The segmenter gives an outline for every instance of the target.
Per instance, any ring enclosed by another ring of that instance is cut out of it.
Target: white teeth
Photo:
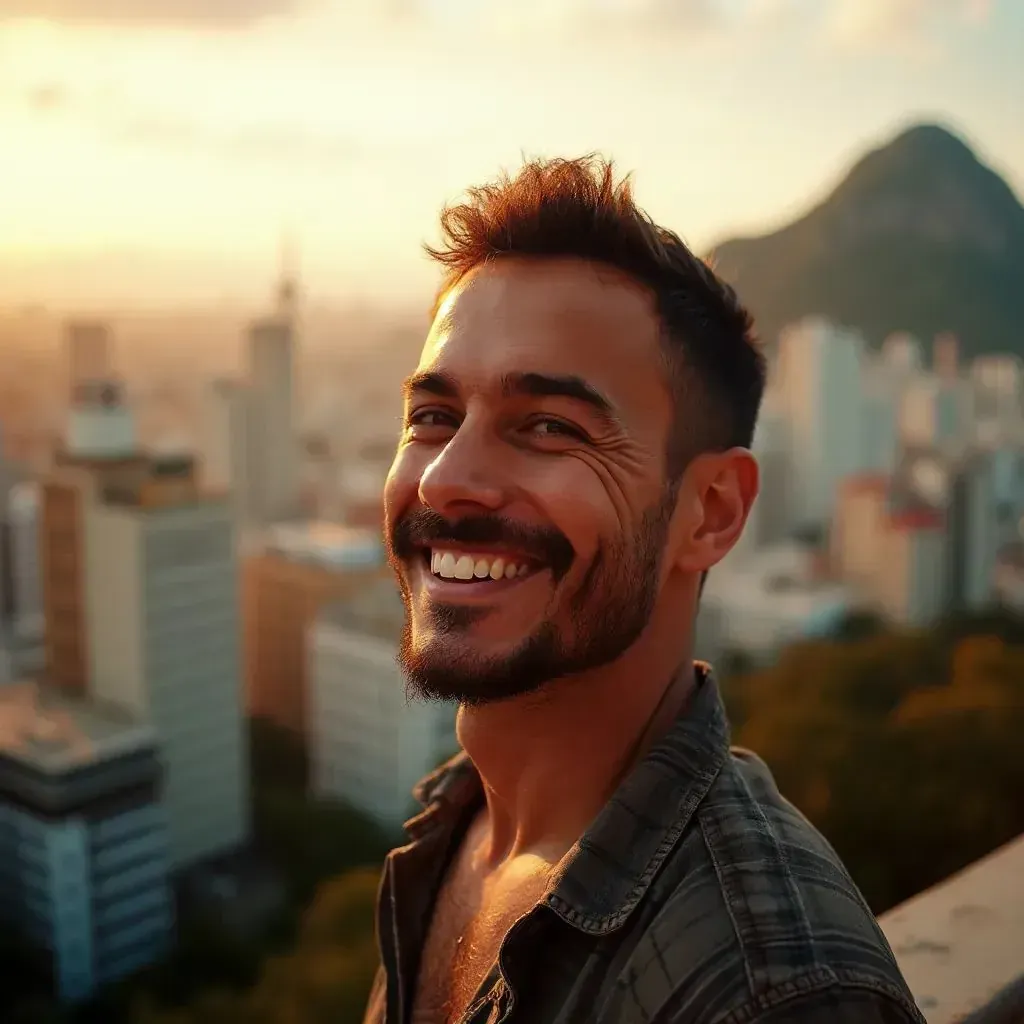
[[[430,554],[430,568],[432,573],[445,578],[466,581],[491,579],[497,581],[503,579],[509,580],[527,575],[531,570],[527,564],[518,565],[501,557],[491,559],[482,555],[456,554],[450,551],[435,551]]]

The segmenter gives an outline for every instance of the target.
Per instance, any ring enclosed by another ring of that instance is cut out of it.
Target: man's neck
[[[486,866],[493,869],[521,854],[532,854],[556,864],[589,826],[631,768],[669,728],[693,690],[694,674],[680,669],[691,664],[689,643],[680,655],[678,638],[659,646],[657,637],[644,635],[621,659],[596,671],[554,681],[537,694],[498,703],[463,707],[458,711],[458,739],[482,777],[486,799],[487,828],[481,856]]]

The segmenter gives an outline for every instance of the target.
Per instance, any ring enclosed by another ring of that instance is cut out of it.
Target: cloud
[[[319,162],[335,163],[349,161],[362,155],[362,148],[351,138],[342,134],[317,133],[287,124],[267,124],[221,132],[194,120],[170,115],[148,114],[128,118],[112,127],[112,134],[118,141],[141,146],[166,146],[174,148],[193,148],[213,155],[257,162],[276,161],[300,163]]]
[[[902,49],[909,48],[930,50],[933,33],[946,22],[957,21],[979,24],[987,20],[991,6],[990,0],[832,0],[824,24],[827,40],[841,48],[853,50]]]
[[[507,40],[520,39],[531,47],[597,42],[646,40],[705,41],[715,38],[733,38],[749,31],[772,31],[802,0],[513,0],[392,0],[392,9],[401,11],[405,25],[414,25],[427,33],[441,33],[445,38],[487,35]]]
[[[49,82],[34,86],[27,91],[24,101],[33,112],[41,114],[49,114],[67,106],[70,98],[67,90],[61,83]]]
[[[269,17],[294,13],[310,5],[314,0],[0,0],[0,21],[36,19],[73,23],[111,23],[127,25],[179,25],[184,27],[243,28]]]

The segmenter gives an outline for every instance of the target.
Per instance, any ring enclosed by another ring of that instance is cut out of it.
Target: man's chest
[[[473,1003],[495,965],[504,939],[515,922],[534,907],[544,891],[546,872],[538,871],[508,879],[483,879],[464,866],[456,866],[441,888],[433,912],[421,957],[413,1001],[413,1024],[453,1024],[461,1019]]]

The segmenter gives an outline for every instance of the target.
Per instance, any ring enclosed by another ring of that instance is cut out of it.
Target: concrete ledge
[[[986,1005],[962,1019],[961,1024],[1024,1024],[1024,974],[1023,976],[1000,992]]]
[[[930,1024],[1024,1024],[1024,835],[883,916],[880,922],[918,1004]]]

